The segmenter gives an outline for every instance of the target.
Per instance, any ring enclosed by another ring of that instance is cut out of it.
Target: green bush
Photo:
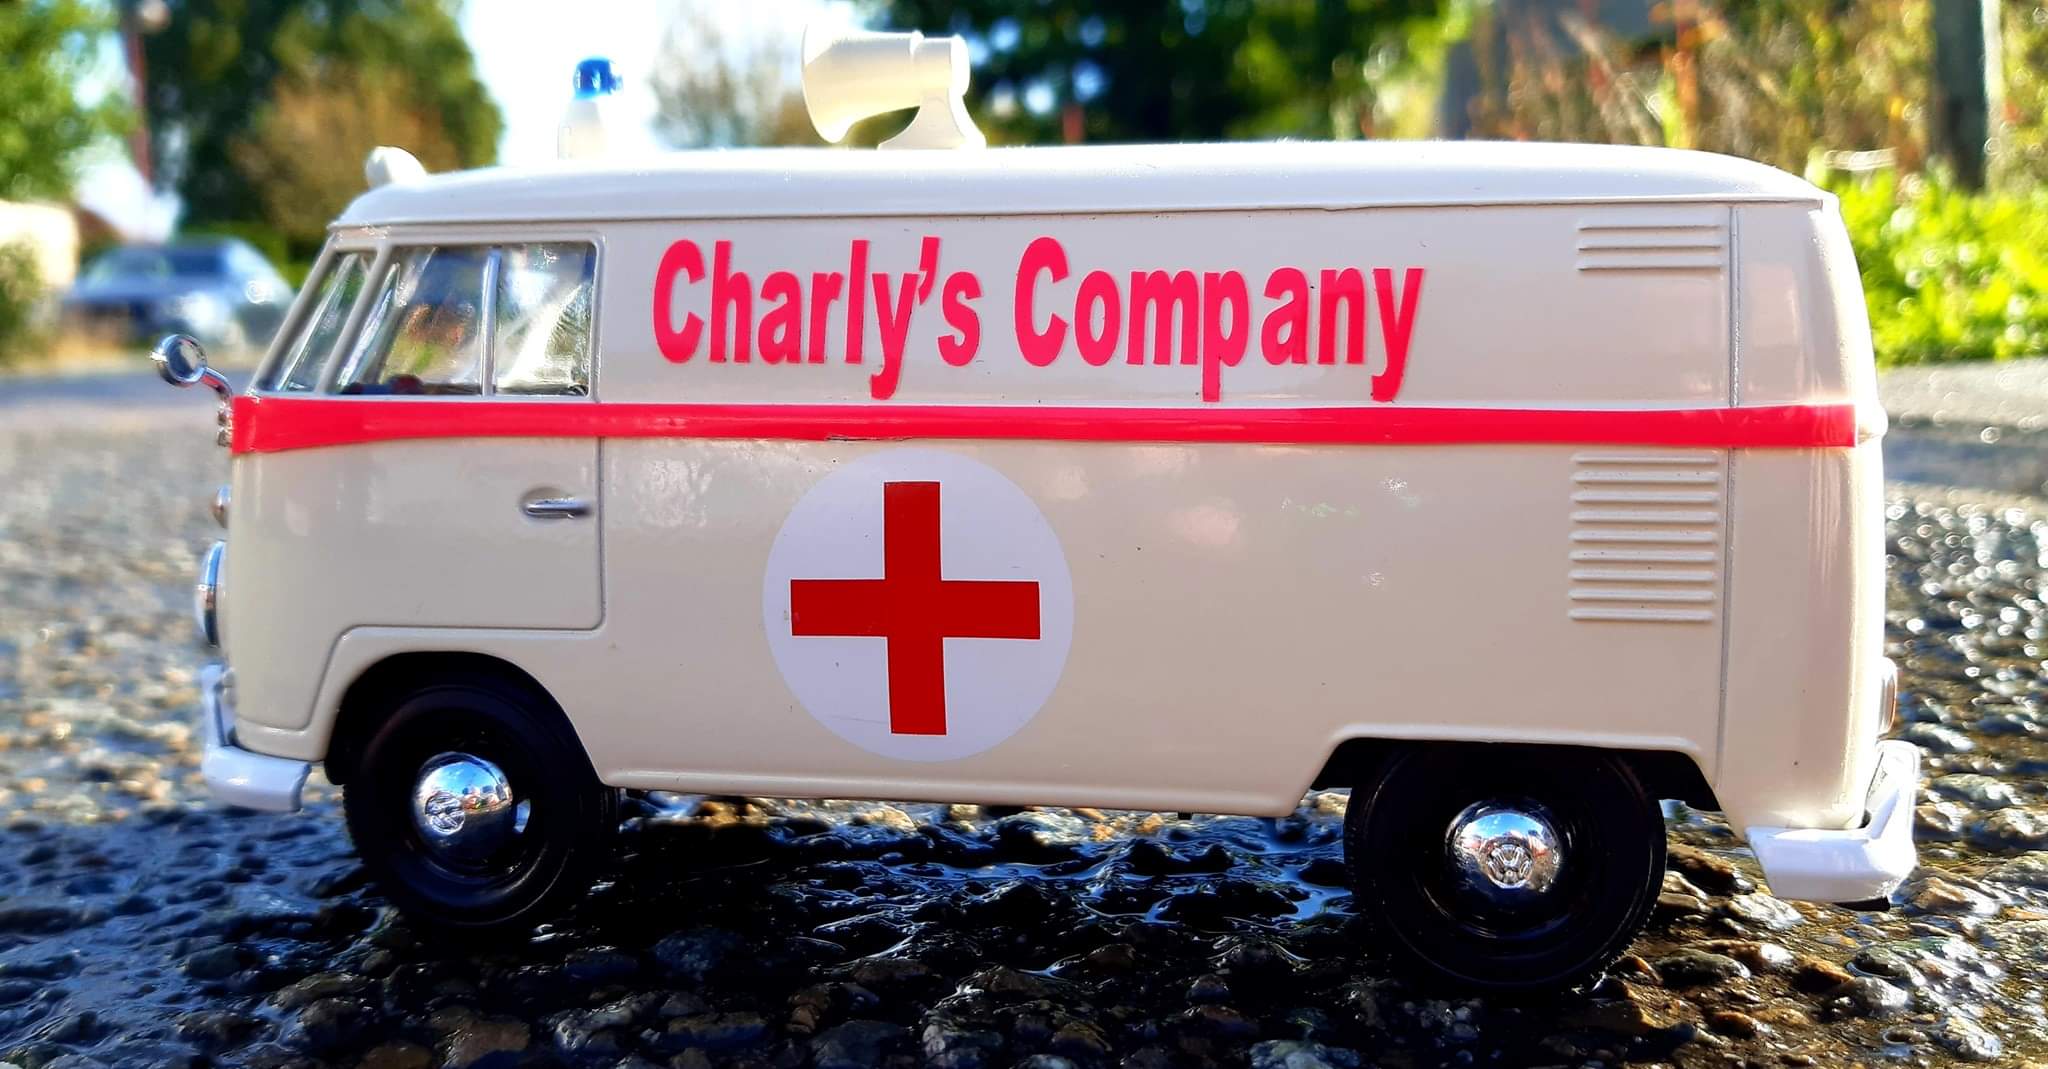
[[[42,341],[40,313],[45,294],[36,258],[33,251],[24,243],[0,244],[0,366],[15,362],[34,352]]]
[[[1959,189],[1935,172],[1899,178],[1884,171],[1864,178],[1824,180],[1838,195],[1859,263],[1879,363],[1886,366],[2048,355],[2048,189],[2035,188],[2022,193],[1974,193]]]

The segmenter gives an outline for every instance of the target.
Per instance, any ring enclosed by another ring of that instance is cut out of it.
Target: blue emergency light
[[[590,99],[614,93],[621,88],[621,80],[613,71],[610,60],[604,57],[592,57],[579,62],[575,69],[573,81],[575,98]]]

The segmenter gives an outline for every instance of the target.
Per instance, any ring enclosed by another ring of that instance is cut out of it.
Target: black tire
[[[1462,990],[1524,995],[1562,990],[1588,978],[1621,954],[1645,924],[1661,888],[1667,847],[1659,806],[1625,763],[1597,749],[1495,745],[1435,745],[1399,749],[1354,788],[1346,815],[1345,846],[1358,912],[1373,925],[1390,955],[1427,982]],[[1559,865],[1548,892],[1508,907],[1476,895],[1458,878],[1449,843],[1452,824],[1470,805],[1491,803],[1540,812],[1557,833]]]
[[[551,698],[527,684],[483,673],[460,673],[424,680],[393,697],[387,714],[369,738],[343,796],[349,833],[372,880],[424,933],[461,936],[529,931],[585,891],[606,859],[618,821],[618,791],[601,784],[571,727]],[[524,805],[521,827],[505,846],[480,859],[450,859],[435,851],[414,819],[412,794],[420,771],[436,756],[449,753],[471,754],[495,765],[509,782],[515,809]]]

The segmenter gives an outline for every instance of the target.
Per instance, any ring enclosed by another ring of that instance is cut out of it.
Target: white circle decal
[[[962,455],[926,449],[891,449],[853,461],[820,479],[793,507],[770,549],[763,586],[764,626],[775,663],[801,705],[829,731],[869,751],[900,760],[953,760],[987,750],[1019,731],[1041,708],[1058,682],[1071,644],[1074,601],[1070,574],[1058,538],[1029,496],[993,468]]]

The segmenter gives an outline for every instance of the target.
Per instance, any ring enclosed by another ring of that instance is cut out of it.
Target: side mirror
[[[216,443],[224,446],[230,444],[232,387],[224,376],[208,367],[203,349],[195,338],[184,334],[172,334],[162,338],[152,350],[152,359],[160,375],[167,383],[182,388],[203,383],[218,395]]]
[[[225,378],[208,367],[203,348],[195,338],[184,334],[174,334],[163,337],[152,350],[152,359],[161,377],[169,384],[183,388],[202,383],[213,389],[225,401],[231,396],[232,390]]]
[[[184,334],[172,334],[162,338],[152,350],[152,358],[161,377],[172,386],[187,387],[199,383],[208,369],[202,346],[195,338]]]

